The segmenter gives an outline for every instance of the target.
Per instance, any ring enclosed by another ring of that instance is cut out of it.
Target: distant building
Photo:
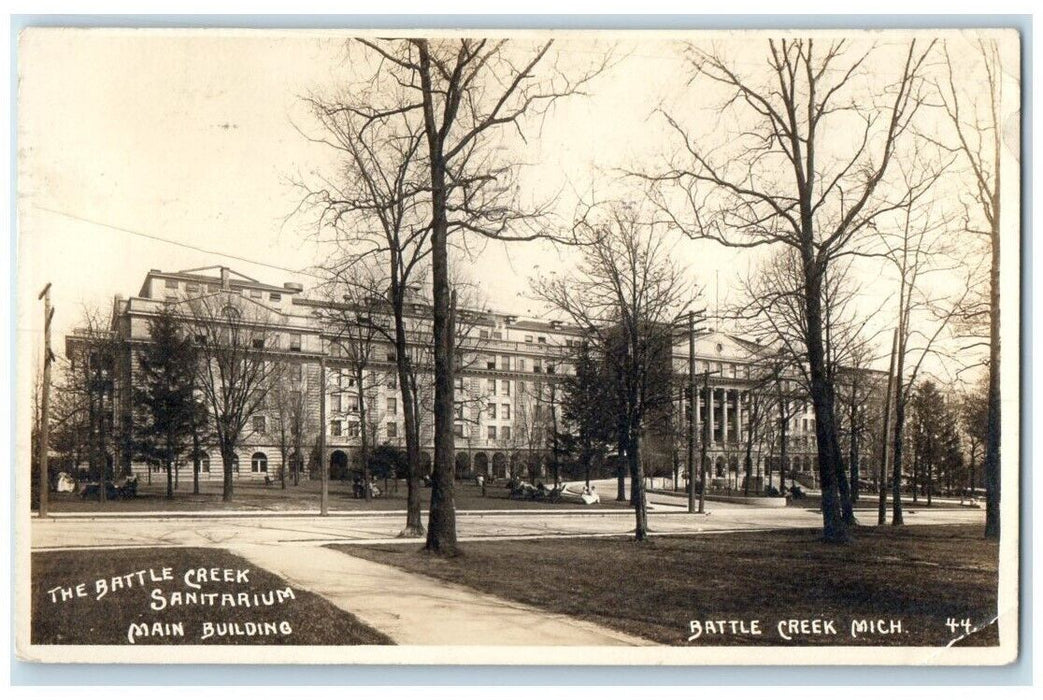
[[[190,318],[199,300],[209,300],[244,313],[263,315],[265,337],[257,346],[288,367],[298,389],[307,393],[310,431],[305,455],[289,455],[288,462],[315,476],[323,463],[335,479],[357,469],[360,440],[359,391],[344,344],[323,317],[338,305],[308,296],[300,284],[269,285],[221,266],[177,272],[149,271],[136,297],[115,297],[109,335],[119,356],[114,360],[110,402],[113,426],[127,426],[132,419],[130,397],[138,372],[137,350],[149,341],[149,320],[166,304]],[[581,330],[556,321],[549,322],[482,310],[460,309],[457,323],[459,355],[456,382],[456,474],[480,474],[500,478],[513,474],[545,476],[550,430],[560,415],[554,386],[567,367],[569,348],[583,340]],[[779,386],[765,383],[770,348],[722,332],[701,333],[696,337],[697,425],[711,420],[708,476],[716,486],[741,486],[752,396],[777,393]],[[370,443],[404,447],[403,409],[398,389],[393,345],[377,337],[366,374]],[[265,403],[251,417],[236,455],[235,474],[237,479],[275,478],[282,466],[273,408]],[[794,409],[787,430],[789,471],[813,482],[816,468],[813,409],[793,378],[785,378],[780,386]],[[422,469],[430,469],[433,441],[430,371],[421,370],[421,419]],[[109,464],[147,476],[150,466],[136,457],[127,443],[116,438],[108,441]],[[778,471],[778,430],[760,430],[756,438],[757,475],[764,473],[770,463]],[[418,348],[430,331],[430,306],[418,298],[409,308],[413,345]],[[663,461],[663,449],[676,455],[666,459],[666,474],[684,460],[686,432],[662,449],[648,451],[647,459]],[[201,467],[201,479],[221,479],[222,463],[217,448],[209,445]],[[79,330],[66,337],[66,353],[72,359],[84,355],[92,340]],[[688,340],[682,337],[674,349],[674,369],[683,378],[688,372]],[[320,395],[326,403],[326,456],[316,454]],[[326,391],[319,392],[319,358],[326,358]],[[675,405],[688,417],[691,410],[682,390]],[[185,459],[180,466],[182,478],[190,478],[192,461]],[[662,463],[654,471],[664,474]]]

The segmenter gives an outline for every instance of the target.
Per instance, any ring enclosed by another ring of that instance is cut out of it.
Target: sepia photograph
[[[1022,45],[1016,29],[791,30],[362,30],[26,27],[17,36],[15,402],[15,634],[18,659],[42,663],[217,663],[509,665],[1005,665],[1019,657]]]

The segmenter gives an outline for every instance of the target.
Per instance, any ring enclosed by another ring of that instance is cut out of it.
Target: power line
[[[79,221],[140,237],[154,241],[168,244],[208,254],[222,257],[295,274],[308,276],[317,279],[323,279],[320,275],[304,270],[297,270],[274,264],[248,258],[220,251],[207,249],[186,243],[99,221],[62,211],[40,206],[33,206],[36,209]]]

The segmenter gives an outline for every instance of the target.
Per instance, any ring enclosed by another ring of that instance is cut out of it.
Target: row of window
[[[500,331],[479,330],[479,339],[503,340],[503,333]],[[535,343],[541,345],[547,344],[547,336],[536,336],[529,334],[523,336],[525,344],[531,344]],[[579,345],[579,342],[569,338],[564,341],[565,346]]]
[[[360,410],[360,399],[358,395],[354,394],[331,394],[330,399],[329,408],[332,413],[358,413]],[[387,397],[385,401],[386,412],[393,415],[397,415],[397,397]]]
[[[345,435],[345,421],[339,420],[330,420],[330,435],[334,437],[341,437]],[[347,421],[347,437],[355,438],[360,437],[360,424],[356,421]],[[386,437],[390,439],[398,437],[397,423],[393,422],[388,422],[385,426]]]
[[[348,370],[338,370],[335,376],[335,384],[342,388],[352,388],[356,387],[358,383],[353,373]],[[398,388],[397,375],[388,373],[385,377],[384,382],[386,387],[390,389],[394,389]]]
[[[255,332],[251,334],[250,343],[251,348],[261,350],[272,346],[263,332]],[[292,352],[300,352],[302,349],[302,334],[292,332],[289,336],[288,349]],[[205,344],[208,339],[206,333],[197,333],[195,336],[196,343]],[[298,380],[300,378],[301,370],[301,365],[297,365]],[[228,342],[226,337],[223,342]]]
[[[220,288],[219,284],[213,283],[204,284],[199,282],[185,282],[185,291],[190,294],[195,293],[200,293],[204,291],[211,292],[217,292]],[[243,288],[242,294],[251,298],[260,299],[264,297],[264,292],[259,289],[253,289]],[[166,289],[171,290],[176,290],[180,289],[180,284],[179,280],[168,278],[164,280]],[[268,292],[268,299],[273,302],[280,302],[282,299],[282,294],[277,292]]]
[[[523,357],[515,357],[512,369],[512,357],[504,355],[499,357],[499,365],[495,356],[487,357],[485,361],[485,369],[492,370],[510,371],[512,370],[520,372],[527,371],[527,358]],[[539,358],[532,358],[532,371],[535,373],[542,373],[544,369],[543,359]],[[546,374],[555,374],[555,368],[554,364],[546,364]]]
[[[333,437],[339,437],[360,438],[360,423],[356,421],[347,421],[345,427],[345,421],[339,420],[331,420],[329,434]],[[512,426],[504,426],[488,425],[487,430],[487,438],[492,441],[499,439],[509,441],[512,437]],[[384,425],[387,439],[398,438],[397,423],[389,422]],[[463,423],[455,423],[454,430],[457,437],[464,437],[464,430]]]

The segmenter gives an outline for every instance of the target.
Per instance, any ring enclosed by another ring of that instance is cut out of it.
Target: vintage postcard
[[[30,662],[430,664],[1009,664],[1018,657],[1021,47],[1016,30],[414,31],[27,28],[19,35],[17,127],[17,654]]]

